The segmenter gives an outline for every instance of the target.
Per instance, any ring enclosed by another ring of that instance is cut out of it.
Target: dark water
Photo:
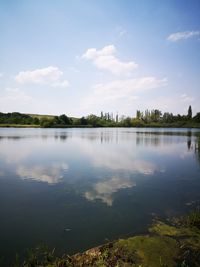
[[[197,148],[197,136],[198,130],[180,129],[173,129],[104,128],[102,129],[0,129],[0,254],[10,259],[16,252],[23,254],[26,248],[34,247],[41,243],[45,243],[52,247],[56,247],[59,254],[64,251],[74,253],[111,240],[139,233],[145,232],[154,217],[166,218],[183,214],[199,204],[200,196],[200,154]]]

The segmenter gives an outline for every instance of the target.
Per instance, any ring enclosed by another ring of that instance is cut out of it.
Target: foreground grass
[[[22,265],[16,258],[16,263],[11,267],[83,267],[196,267],[200,266],[200,212],[194,212],[182,219],[170,224],[159,221],[155,222],[149,229],[149,233],[146,235],[142,235],[131,237],[127,239],[122,239],[93,248],[83,253],[79,253],[71,256],[65,255],[61,258],[54,258],[54,250],[48,252],[45,250],[34,253],[29,253],[26,260]]]

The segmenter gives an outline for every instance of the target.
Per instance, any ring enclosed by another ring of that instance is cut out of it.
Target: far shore
[[[119,125],[101,126],[83,125],[56,125],[48,127],[42,127],[41,125],[37,125],[29,124],[31,125],[24,124],[26,125],[20,124],[0,124],[0,128],[40,128],[42,129],[47,128],[51,129],[49,128],[188,128],[195,129],[193,128],[200,129],[200,123],[192,124],[184,124],[180,125],[170,124],[162,124],[152,123],[150,124],[141,125],[129,126]]]

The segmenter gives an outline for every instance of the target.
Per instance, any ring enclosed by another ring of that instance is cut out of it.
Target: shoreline
[[[37,267],[41,266],[46,267],[109,267],[114,267],[118,266],[123,267],[162,267],[191,266],[195,267],[200,266],[200,212],[192,211],[189,215],[179,219],[175,218],[170,221],[163,222],[157,219],[149,228],[147,234],[136,235],[123,239],[114,240],[105,244],[94,247],[81,253],[77,253],[73,255],[69,255],[65,254],[61,257],[54,256],[55,249],[52,251],[43,251],[40,255],[37,250],[35,256],[33,251],[32,259],[27,258],[21,266],[22,267],[32,266]]]
[[[64,125],[62,126],[60,125],[48,127],[43,127],[39,125],[30,125],[12,124],[0,124],[0,128],[31,128],[50,129],[54,129],[59,128],[63,129],[72,128],[173,128],[171,129],[176,128],[185,129],[189,128],[194,129],[200,129],[200,124],[190,125],[168,125],[146,125],[141,126],[137,125],[133,126],[119,126],[121,125],[113,126],[95,126],[95,127],[91,125]]]

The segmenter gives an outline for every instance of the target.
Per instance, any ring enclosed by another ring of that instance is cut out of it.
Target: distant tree
[[[128,117],[124,119],[122,123],[124,125],[122,126],[129,127],[131,126],[131,119],[132,118]]]
[[[174,117],[172,113],[166,112],[163,114],[162,120],[165,122],[168,122],[169,123],[174,121]]]
[[[196,122],[200,122],[200,112],[198,112],[193,118],[194,121]]]
[[[174,121],[183,121],[185,119],[183,115],[182,117],[180,114],[176,114],[178,115],[174,116]]]
[[[119,119],[118,114],[116,114],[116,123],[118,123]]]
[[[113,111],[110,116],[111,120],[112,122],[113,120]]]
[[[87,125],[87,123],[88,123],[86,118],[85,117],[81,117],[80,122],[81,125]]]
[[[140,120],[141,118],[141,112],[142,111],[138,110],[136,112],[136,118]]]
[[[54,123],[56,124],[60,124],[59,116],[55,116],[54,119]]]
[[[93,114],[92,114],[88,116],[87,117],[88,124],[94,126],[92,127],[96,127],[101,126],[100,121],[100,117],[97,116]]]
[[[151,114],[149,110],[147,108],[145,111],[144,119],[147,123],[151,118]],[[151,112],[154,113],[154,111]]]
[[[73,122],[72,118],[70,118],[64,114],[63,114],[59,116],[55,116],[53,120],[55,125],[72,125],[73,123]]]
[[[70,119],[64,114],[63,114],[59,116],[59,121],[63,124],[70,124]]]
[[[192,109],[191,104],[188,109],[188,116],[187,114],[188,119],[192,119]]]
[[[54,119],[50,119],[46,117],[42,117],[40,120],[40,126],[44,127],[45,128],[52,127],[54,123]]]
[[[154,113],[155,111],[155,121],[158,121],[162,115],[162,112],[160,110],[156,109],[155,109]]]
[[[33,123],[37,125],[39,125],[40,122],[38,118],[36,117],[33,118]]]
[[[27,124],[31,125],[30,124],[38,124],[38,120],[37,123],[36,122],[34,118],[29,115],[16,112],[12,112],[14,113],[0,113],[0,123],[13,124],[19,124],[23,125]]]

